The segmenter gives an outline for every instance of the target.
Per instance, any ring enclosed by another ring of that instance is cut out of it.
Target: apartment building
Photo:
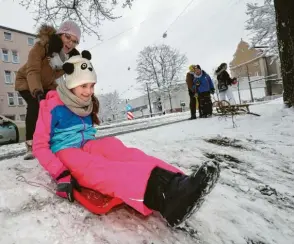
[[[17,70],[27,61],[28,54],[30,50],[34,44],[36,36],[34,34],[28,33],[10,28],[2,26],[0,26],[0,114],[14,120],[25,120],[26,108],[26,103],[14,88],[15,79]]]

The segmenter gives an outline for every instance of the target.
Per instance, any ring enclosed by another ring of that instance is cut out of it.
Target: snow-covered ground
[[[269,103],[252,106],[252,112],[259,113],[261,117],[249,115],[236,117],[237,128],[233,128],[231,118],[213,118],[182,122],[153,129],[119,136],[127,145],[141,148],[148,153],[161,158],[189,173],[193,167],[197,167],[205,160],[214,159],[221,162],[222,170],[220,181],[200,210],[188,220],[183,230],[170,230],[157,214],[146,218],[127,207],[123,207],[103,216],[93,215],[81,207],[56,197],[52,192],[55,186],[48,176],[38,164],[36,160],[24,162],[21,157],[0,160],[0,244],[68,244],[138,243],[147,244],[171,243],[236,244],[294,244],[294,128],[294,110],[284,109],[281,100],[276,100]],[[0,151],[23,150],[23,144],[6,147],[0,147]]]

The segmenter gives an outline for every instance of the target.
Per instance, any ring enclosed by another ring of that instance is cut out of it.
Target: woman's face
[[[94,85],[96,84],[91,83],[87,83],[82,85],[81,85],[72,89],[73,94],[79,98],[86,102],[89,101],[94,93]]]
[[[75,36],[68,34],[62,34],[61,37],[63,44],[63,51],[67,54],[75,48],[78,44],[78,40]]]

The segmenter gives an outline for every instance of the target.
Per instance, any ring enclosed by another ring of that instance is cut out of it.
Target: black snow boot
[[[149,178],[144,198],[144,204],[149,208],[156,211],[159,211],[161,214],[167,221],[170,226],[174,227],[179,225],[200,208],[204,201],[204,197],[209,194],[214,187],[220,175],[220,168],[218,163],[214,162],[205,162],[199,169],[198,171],[193,173],[189,176],[178,173],[177,174],[158,167],[154,168]]]
[[[193,120],[197,119],[196,115],[192,115],[189,119],[189,120]]]

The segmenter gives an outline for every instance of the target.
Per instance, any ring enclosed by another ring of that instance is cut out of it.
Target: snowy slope
[[[294,110],[284,109],[280,100],[264,104],[252,107],[252,112],[261,113],[261,117],[247,115],[235,118],[237,127],[233,128],[230,118],[214,118],[202,120],[188,121],[144,131],[118,136],[128,145],[138,147],[179,167],[188,173],[194,167],[198,167],[204,160],[215,159],[221,162],[222,170],[220,181],[199,212],[191,217],[185,227],[186,231],[169,229],[157,214],[146,219],[131,209],[126,207],[117,210],[105,216],[98,216],[91,214],[76,204],[71,204],[51,193],[55,186],[48,176],[38,165],[37,161],[24,161],[19,157],[0,161],[0,243],[11,244],[43,244],[110,243],[155,243],[191,243],[216,244],[220,243],[249,244],[294,244],[294,238],[294,132],[293,128]],[[21,182],[24,178],[33,182]],[[15,151],[16,145],[10,148]]]

